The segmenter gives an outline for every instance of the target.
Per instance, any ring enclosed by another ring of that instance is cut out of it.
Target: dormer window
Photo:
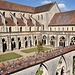
[[[13,15],[16,16],[15,12]]]
[[[9,32],[11,32],[11,27],[9,27]]]
[[[6,24],[9,22],[5,21],[5,25]]]
[[[5,17],[5,12],[3,12],[3,16]]]
[[[25,16],[25,14],[22,15]]]
[[[20,32],[22,32],[22,27],[20,27]]]

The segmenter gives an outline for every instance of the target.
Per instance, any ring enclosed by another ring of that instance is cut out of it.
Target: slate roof
[[[58,13],[55,14],[52,19],[50,23],[49,22],[49,26],[52,26],[55,25],[53,26],[57,25],[55,26],[60,25],[65,25],[63,26],[68,25],[75,25],[75,9],[74,11],[70,11]]]

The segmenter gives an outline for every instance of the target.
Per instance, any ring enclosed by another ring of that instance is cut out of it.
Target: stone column
[[[8,36],[8,50],[11,51],[11,36]]]
[[[68,46],[70,42],[70,35],[66,35],[65,47],[66,46]]]
[[[30,47],[30,39],[28,34],[28,47]]]
[[[18,37],[16,35],[16,47],[18,50]]]
[[[34,35],[32,35],[33,41],[33,46],[35,46],[35,42]]]
[[[58,35],[56,35],[55,47],[59,46],[59,44]]]
[[[37,34],[37,44],[38,46],[39,37]]]
[[[21,43],[22,41],[21,46],[22,48],[26,48],[24,46],[24,36],[22,36]]]
[[[0,39],[0,52],[3,52],[2,41],[1,36]]]
[[[48,44],[48,36],[46,36],[46,47]]]

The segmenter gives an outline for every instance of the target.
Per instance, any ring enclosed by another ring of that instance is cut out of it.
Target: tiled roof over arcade
[[[33,7],[29,6],[16,3],[5,1],[0,1],[0,9],[7,10],[20,11],[33,13],[42,12],[50,10],[51,8],[56,2],[54,2],[44,5],[36,7]]]
[[[56,13],[53,17],[49,25],[50,26],[55,25],[53,26],[57,25],[55,26],[60,25],[75,25],[75,11],[68,11],[66,12]]]

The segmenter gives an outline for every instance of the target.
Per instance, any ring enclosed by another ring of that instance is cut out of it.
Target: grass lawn
[[[35,52],[38,51],[37,46],[36,48],[32,48],[24,50],[22,50],[22,52],[27,53]],[[43,47],[43,51],[50,50],[52,48]]]
[[[0,55],[0,62],[1,62],[13,59],[22,57],[22,56],[13,52],[9,53],[8,53]]]

